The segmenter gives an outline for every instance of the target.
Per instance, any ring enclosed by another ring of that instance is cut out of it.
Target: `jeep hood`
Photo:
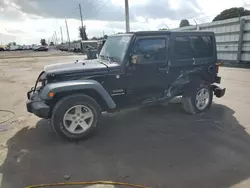
[[[63,74],[79,73],[90,72],[108,72],[109,65],[108,67],[108,64],[110,63],[106,62],[106,63],[101,61],[97,59],[93,60],[88,60],[80,61],[73,63],[60,63],[48,65],[47,64],[44,68],[44,70],[47,75],[56,74],[54,75]]]

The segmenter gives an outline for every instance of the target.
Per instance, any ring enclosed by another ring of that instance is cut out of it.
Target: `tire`
[[[100,107],[96,101],[92,98],[86,95],[82,94],[75,94],[63,98],[58,101],[54,107],[52,113],[51,123],[54,130],[58,135],[64,139],[71,141],[77,140],[84,139],[91,135],[97,128],[100,117],[101,112]],[[94,115],[91,117],[89,116]],[[90,118],[85,118],[88,117]]]
[[[184,110],[185,111],[190,114],[194,114],[203,112],[209,109],[212,103],[213,97],[213,93],[212,88],[209,84],[204,82],[201,82],[197,84],[193,84],[191,87],[187,87],[189,88],[189,90],[183,93],[182,102],[182,107]],[[201,93],[206,93],[202,91],[206,91],[209,98],[205,99],[204,106],[203,105],[201,109],[200,107],[202,106],[198,105],[196,97]]]

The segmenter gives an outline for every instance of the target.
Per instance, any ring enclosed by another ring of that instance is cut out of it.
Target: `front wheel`
[[[101,112],[98,103],[92,98],[86,95],[80,94],[72,95],[65,97],[58,101],[53,110],[52,115],[52,125],[56,133],[61,137],[68,140],[77,140],[85,138],[91,134],[97,127]]]
[[[190,114],[193,114],[203,112],[210,108],[213,98],[213,93],[212,89],[210,85],[205,83],[200,83],[198,86],[194,87],[190,87],[191,91],[190,91],[187,96],[185,92],[183,95],[182,102],[182,106],[185,111]]]

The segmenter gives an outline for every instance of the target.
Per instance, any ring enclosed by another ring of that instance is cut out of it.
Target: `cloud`
[[[93,20],[121,20],[125,17],[122,13],[121,7],[112,4],[110,0],[84,0],[86,1],[78,0],[71,0],[73,1],[65,0],[28,0],[11,0],[20,7],[22,11],[30,14],[35,14],[39,16],[50,18],[79,19],[79,9],[78,4],[81,4],[82,6],[83,15],[84,19]]]
[[[45,17],[56,18],[66,18],[79,19],[79,11],[78,4],[81,3],[83,12],[84,19],[93,20],[116,21],[124,21],[124,9],[121,5],[112,3],[112,0],[84,0],[86,1],[78,0],[38,0],[12,0],[23,12],[31,14],[35,14],[39,16]],[[200,12],[200,8],[198,3],[194,0],[157,0],[157,4],[155,0],[147,0],[144,4],[140,3],[134,4],[132,3],[130,7],[130,16],[132,21],[136,20],[136,17],[139,16],[156,19],[164,18],[177,19],[181,19],[185,14],[185,18],[189,18],[198,15]]]
[[[1,19],[6,20],[23,20],[25,17],[25,13],[24,13],[20,10],[18,6],[11,1],[7,0],[1,0],[0,3],[0,11]]]
[[[64,41],[67,35],[65,25],[65,19],[68,19],[69,31],[71,40],[75,40],[79,39],[79,35],[78,28],[80,25],[78,4],[81,2],[84,22],[87,27],[87,33],[89,37],[98,36],[102,36],[104,31],[105,34],[112,34],[118,32],[125,32],[124,15],[124,0],[39,0],[0,0],[0,42],[7,43],[11,41],[15,41],[20,44],[24,43],[28,44],[35,43],[39,43],[41,38],[51,38],[56,30],[58,38],[60,38],[60,27],[63,28]],[[240,6],[244,5],[238,0],[209,0],[160,0],[155,1],[151,0],[129,0],[130,10],[130,27],[132,31],[145,30],[156,30],[167,26],[171,28],[177,28],[181,19],[189,19],[190,23],[194,24],[193,17],[199,23],[212,20],[217,14],[225,9],[234,6]]]
[[[156,3],[155,1],[151,0],[149,0],[146,4],[140,5],[135,6],[130,8],[132,16],[134,14],[143,17],[154,19],[159,19],[168,18],[174,20],[179,20],[184,18],[188,19],[199,15],[201,11],[201,10],[199,6],[195,0],[160,0]]]
[[[19,34],[23,34],[27,33],[23,31],[18,29],[8,29],[10,30],[5,30],[10,34],[14,34],[15,35],[16,34],[21,35]]]

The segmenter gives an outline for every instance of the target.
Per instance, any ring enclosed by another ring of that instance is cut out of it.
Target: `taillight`
[[[219,71],[219,63],[216,63],[216,73],[220,72]]]

